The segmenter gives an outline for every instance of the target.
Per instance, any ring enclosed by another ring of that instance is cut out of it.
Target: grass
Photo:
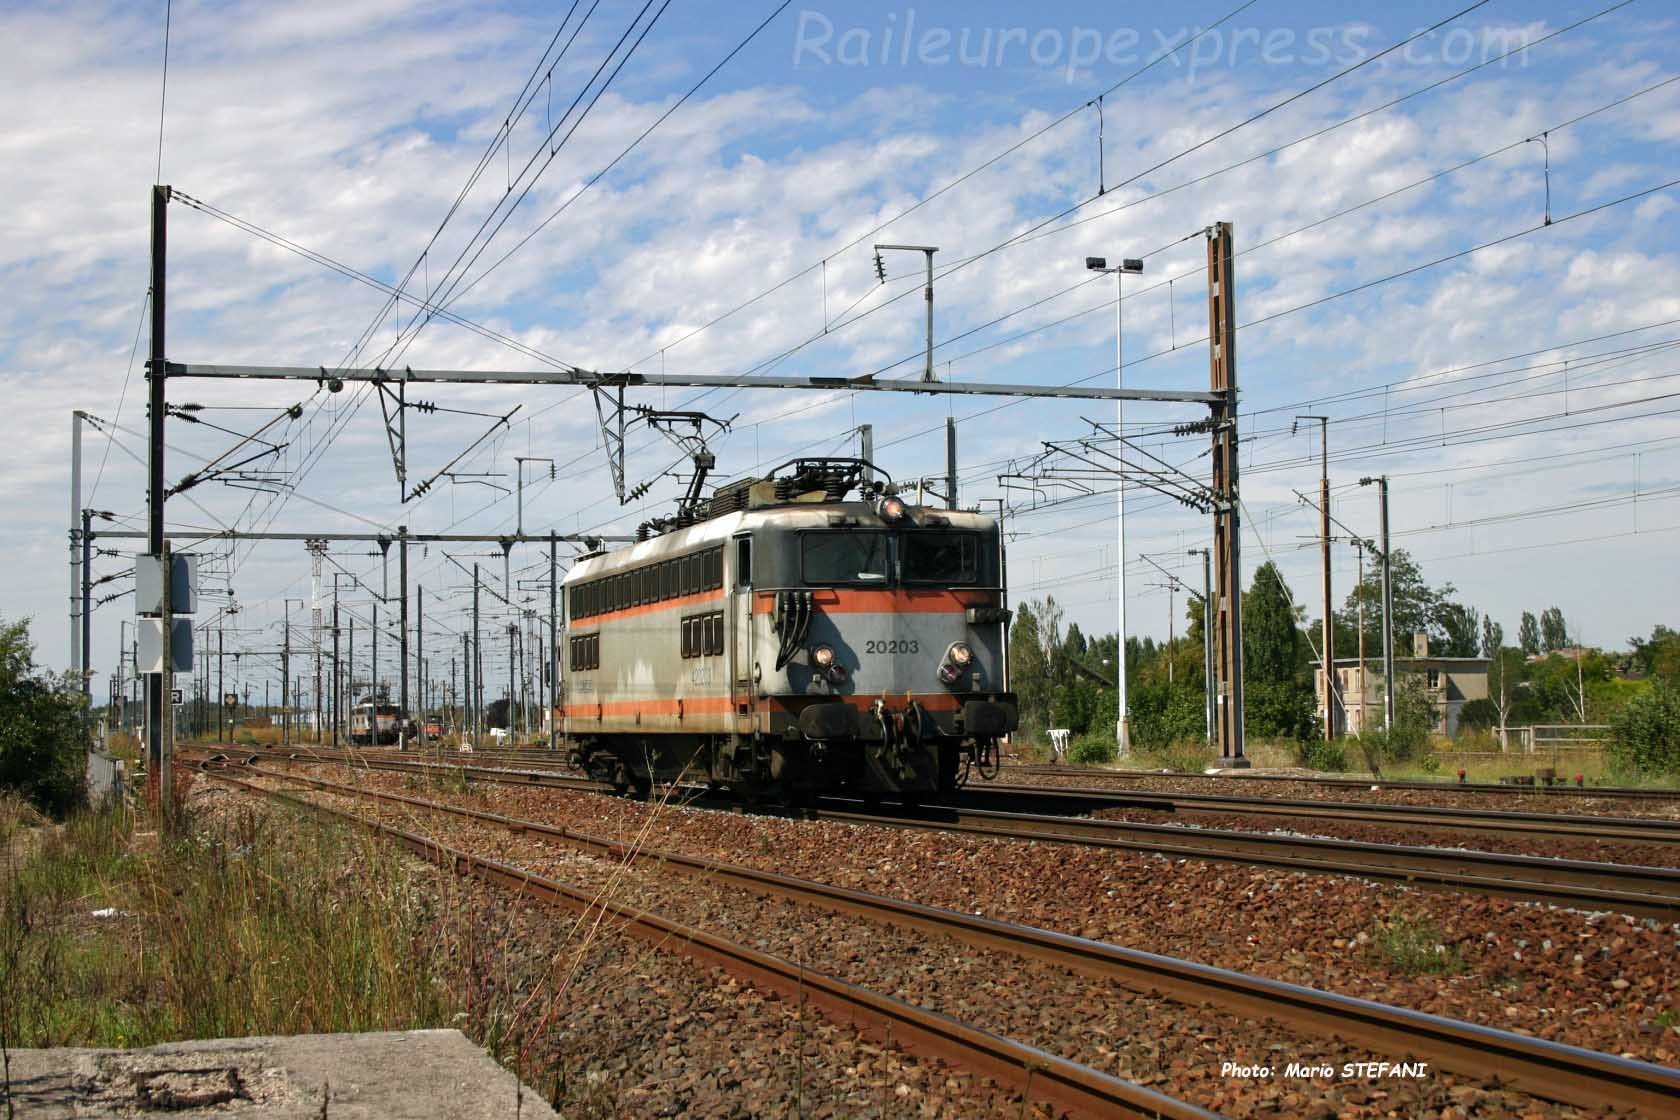
[[[1371,940],[1378,958],[1392,968],[1408,975],[1443,975],[1461,972],[1466,965],[1456,948],[1446,945],[1441,930],[1431,920],[1401,915],[1377,923]]]
[[[375,836],[284,807],[248,806],[212,787],[184,796],[195,775],[176,772],[184,825],[172,838],[160,835],[153,820],[120,806],[52,823],[19,799],[0,797],[0,1091],[10,1108],[8,1055],[13,1048],[59,1046],[126,1048],[193,1038],[458,1027],[529,1084],[543,1086],[567,1116],[617,1116],[616,1084],[570,1055],[573,1003],[593,997],[571,990],[606,936],[604,925],[567,918],[415,861]]]
[[[124,809],[82,813],[59,825],[30,822],[16,803],[5,803],[6,863],[0,882],[0,1026],[7,1046],[141,1046],[172,1039],[261,1034],[381,1030],[445,1025],[451,1012],[447,989],[427,963],[440,918],[393,852],[370,841],[287,816],[238,811],[204,823],[178,840],[165,841]]]

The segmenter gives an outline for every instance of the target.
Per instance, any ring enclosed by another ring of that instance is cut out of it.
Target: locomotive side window
[[[888,571],[886,534],[869,532],[810,532],[802,536],[802,562],[804,583],[814,586],[826,586],[886,582]]]
[[[599,668],[599,634],[573,636],[569,640],[569,667],[573,670],[590,670]]]
[[[684,659],[719,655],[724,652],[723,612],[712,612],[707,614],[684,617],[680,624],[681,655]]]
[[[973,584],[978,578],[978,542],[976,534],[943,532],[908,532],[899,537],[900,574],[905,583],[949,584]]]

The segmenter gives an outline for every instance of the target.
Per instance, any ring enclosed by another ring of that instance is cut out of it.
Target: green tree
[[[1541,649],[1547,653],[1557,652],[1570,647],[1566,623],[1561,609],[1554,606],[1546,609],[1542,612],[1539,623]]]
[[[1063,609],[1055,600],[1053,596],[1047,596],[1043,601],[1036,601],[1036,611],[1038,638],[1046,664],[1054,676],[1056,667],[1055,663],[1061,652],[1061,625],[1064,615]]]
[[[1475,609],[1456,602],[1443,602],[1437,604],[1434,615],[1434,628],[1441,639],[1436,649],[1439,656],[1454,657],[1475,657],[1479,649],[1481,622],[1479,614]]]
[[[83,700],[66,675],[58,678],[37,668],[26,621],[7,623],[0,619],[0,787],[14,789],[42,809],[61,816],[82,800],[86,748],[82,732]]]
[[[1133,742],[1141,748],[1160,747],[1190,740],[1199,741],[1205,738],[1205,708],[1201,689],[1175,681],[1170,683],[1161,677],[1145,682],[1129,695],[1130,723]]]
[[[1497,716],[1495,725],[1499,732],[1502,744],[1506,745],[1506,732],[1511,714],[1527,675],[1528,663],[1520,648],[1502,647],[1495,651],[1489,660],[1488,681],[1489,701],[1494,705]]]
[[[1274,564],[1267,562],[1258,569],[1243,604],[1244,683],[1290,681],[1299,674],[1301,638],[1289,589]]]
[[[1020,727],[1028,737],[1037,738],[1047,725],[1053,688],[1034,604],[1024,602],[1016,608],[1010,631],[1009,648],[1011,686],[1017,698],[1020,712]]]
[[[1622,768],[1650,774],[1680,774],[1680,689],[1665,682],[1657,682],[1653,687],[1631,700],[1613,720],[1612,759]]]
[[[1482,657],[1491,659],[1500,651],[1503,645],[1503,630],[1501,625],[1493,621],[1490,616],[1484,616],[1482,622],[1482,638],[1480,650]]]
[[[1257,570],[1243,605],[1244,683],[1244,723],[1247,734],[1300,739],[1314,735],[1316,702],[1310,671],[1305,662],[1305,650],[1288,587],[1275,566],[1268,562]]]
[[[1524,611],[1521,616],[1519,631],[1519,647],[1526,656],[1538,656],[1541,651],[1541,637],[1539,625],[1532,612]]]
[[[1629,642],[1633,661],[1645,676],[1673,684],[1680,684],[1680,633],[1664,625],[1655,625],[1648,641],[1630,637]]]
[[[1070,623],[1062,644],[1064,654],[1073,658],[1084,658],[1088,651],[1088,644],[1077,623]]]
[[[1433,650],[1441,656],[1475,656],[1483,641],[1480,613],[1472,607],[1453,600],[1457,590],[1450,582],[1431,588],[1417,562],[1403,549],[1393,550],[1390,573],[1393,608],[1393,635],[1399,649],[1409,649],[1412,634],[1427,633]],[[1357,645],[1359,608],[1364,607],[1364,632],[1367,644],[1374,647],[1381,643],[1382,611],[1381,571],[1374,568],[1351,590],[1337,616],[1337,640],[1341,649],[1352,649]]]
[[[1317,712],[1317,700],[1310,682],[1300,678],[1283,681],[1244,681],[1244,732],[1250,736],[1306,740],[1319,737],[1320,724]]]

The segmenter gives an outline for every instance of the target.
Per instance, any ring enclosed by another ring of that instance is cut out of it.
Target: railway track
[[[1017,764],[1004,764],[1001,774],[1025,779],[1040,778],[1076,779],[1099,785],[1109,783],[1121,786],[1161,779],[1196,780],[1245,788],[1249,784],[1268,786],[1295,784],[1356,791],[1378,785],[1385,790],[1405,790],[1451,795],[1547,796],[1563,801],[1585,798],[1680,802],[1680,790],[1606,786],[1576,786],[1564,783],[1523,785],[1483,782],[1455,782],[1444,780],[1364,778],[1323,775],[1314,776],[1205,774],[1185,772],[1129,772],[1065,765]],[[541,747],[511,748],[480,749],[462,756],[485,766],[527,767],[566,769],[565,753]]]
[[[1451,794],[1480,794],[1554,797],[1565,801],[1580,797],[1656,801],[1680,801],[1680,789],[1658,789],[1606,786],[1577,786],[1565,784],[1512,784],[1481,782],[1452,782],[1444,780],[1337,777],[1325,775],[1313,776],[1205,774],[1189,772],[1130,772],[1066,765],[1004,764],[1001,773],[1026,778],[1050,777],[1079,779],[1120,784],[1161,779],[1197,780],[1240,785],[1251,783],[1274,784],[1291,783],[1357,790],[1379,785],[1386,790],[1407,790]]]
[[[764,895],[852,915],[923,934],[933,933],[986,949],[1001,950],[1195,1006],[1204,1002],[1245,1017],[1271,1019],[1304,1034],[1333,1038],[1355,1050],[1429,1060],[1442,1068],[1513,1087],[1538,1097],[1598,1109],[1632,1109],[1655,1117],[1680,1113],[1680,1072],[1656,1065],[1416,1011],[1049,931],[675,852],[658,851],[558,826],[395,793],[349,786],[299,774],[253,770],[258,778],[298,784],[333,796],[381,802],[466,819],[515,834],[540,837],[615,860],[645,862]],[[1207,1115],[1196,1108],[1164,1098],[1084,1067],[826,976],[800,969],[801,981],[836,1014],[892,1030],[894,1037],[1020,1083],[1035,1060],[1042,1090],[1059,1094],[1059,1103],[1099,1114]],[[595,906],[617,919],[640,924],[633,933],[677,942],[686,951],[783,992],[795,980],[793,965],[640,911],[611,906],[529,873],[363,817],[211,769],[214,779],[351,821],[393,837],[426,858],[585,912]]]
[[[971,783],[952,796],[941,796],[945,808],[957,810],[1034,813],[1069,816],[1109,810],[1142,810],[1184,815],[1200,813],[1315,821],[1334,820],[1362,824],[1551,840],[1577,838],[1588,840],[1680,845],[1680,821],[1650,818],[1500,810],[1251,796],[1241,794]],[[570,769],[550,752],[540,751],[542,759],[529,766],[509,755],[473,754],[452,756],[446,765],[458,766],[474,776],[503,772],[556,774]],[[313,752],[317,756],[400,763],[415,761],[415,753],[383,752]],[[567,782],[528,778],[534,783],[584,788],[589,780],[570,772]],[[1244,778],[1230,782],[1263,781]]]
[[[208,769],[213,779],[383,836],[436,865],[591,918],[605,918],[630,935],[722,969],[786,1000],[807,1001],[837,1021],[850,1023],[872,1037],[917,1054],[953,1062],[1014,1089],[1028,1101],[1043,1101],[1079,1116],[1216,1120],[1217,1113],[928,1009],[917,1006],[636,907],[622,905],[515,866],[481,856],[387,824]],[[392,799],[394,795],[337,787],[348,795]]]
[[[1010,839],[1079,844],[1182,858],[1208,859],[1291,871],[1352,876],[1430,888],[1466,891],[1576,909],[1612,911],[1665,922],[1680,922],[1680,869],[1439,848],[1087,818],[931,806],[914,814],[860,812],[844,801],[830,800],[807,812],[808,816],[853,824],[968,833]],[[504,784],[607,793],[608,787],[587,778],[543,772],[452,766],[468,779]],[[435,773],[438,764],[409,759],[356,759],[352,764],[415,774]],[[311,756],[321,762],[345,762],[350,756]]]
[[[1433,848],[1183,826],[970,810],[942,810],[935,806],[915,816],[895,816],[819,808],[816,815],[823,819],[905,828],[953,831],[1010,838],[1084,844],[1183,858],[1210,859],[1294,871],[1344,875],[1430,887],[1461,890],[1578,909],[1615,911],[1666,922],[1680,921],[1680,870],[1445,848]]]
[[[1227,794],[988,785],[963,787],[955,798],[946,798],[951,807],[1010,810],[1031,806],[1043,811],[1069,815],[1106,810],[1150,810],[1181,814],[1201,812],[1306,821],[1340,820],[1374,824],[1551,839],[1572,837],[1660,844],[1680,844],[1680,821],[1561,813],[1530,813],[1514,811],[1238,796]]]

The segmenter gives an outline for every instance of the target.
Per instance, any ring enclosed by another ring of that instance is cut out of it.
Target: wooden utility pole
[[[1238,490],[1237,385],[1236,375],[1233,234],[1231,222],[1219,222],[1207,230],[1209,302],[1210,388],[1223,398],[1212,405],[1212,487],[1214,494],[1214,566],[1216,602],[1205,608],[1216,626],[1215,665],[1217,673],[1217,737],[1222,768],[1247,768],[1250,764],[1244,753],[1241,618],[1242,584]]]

